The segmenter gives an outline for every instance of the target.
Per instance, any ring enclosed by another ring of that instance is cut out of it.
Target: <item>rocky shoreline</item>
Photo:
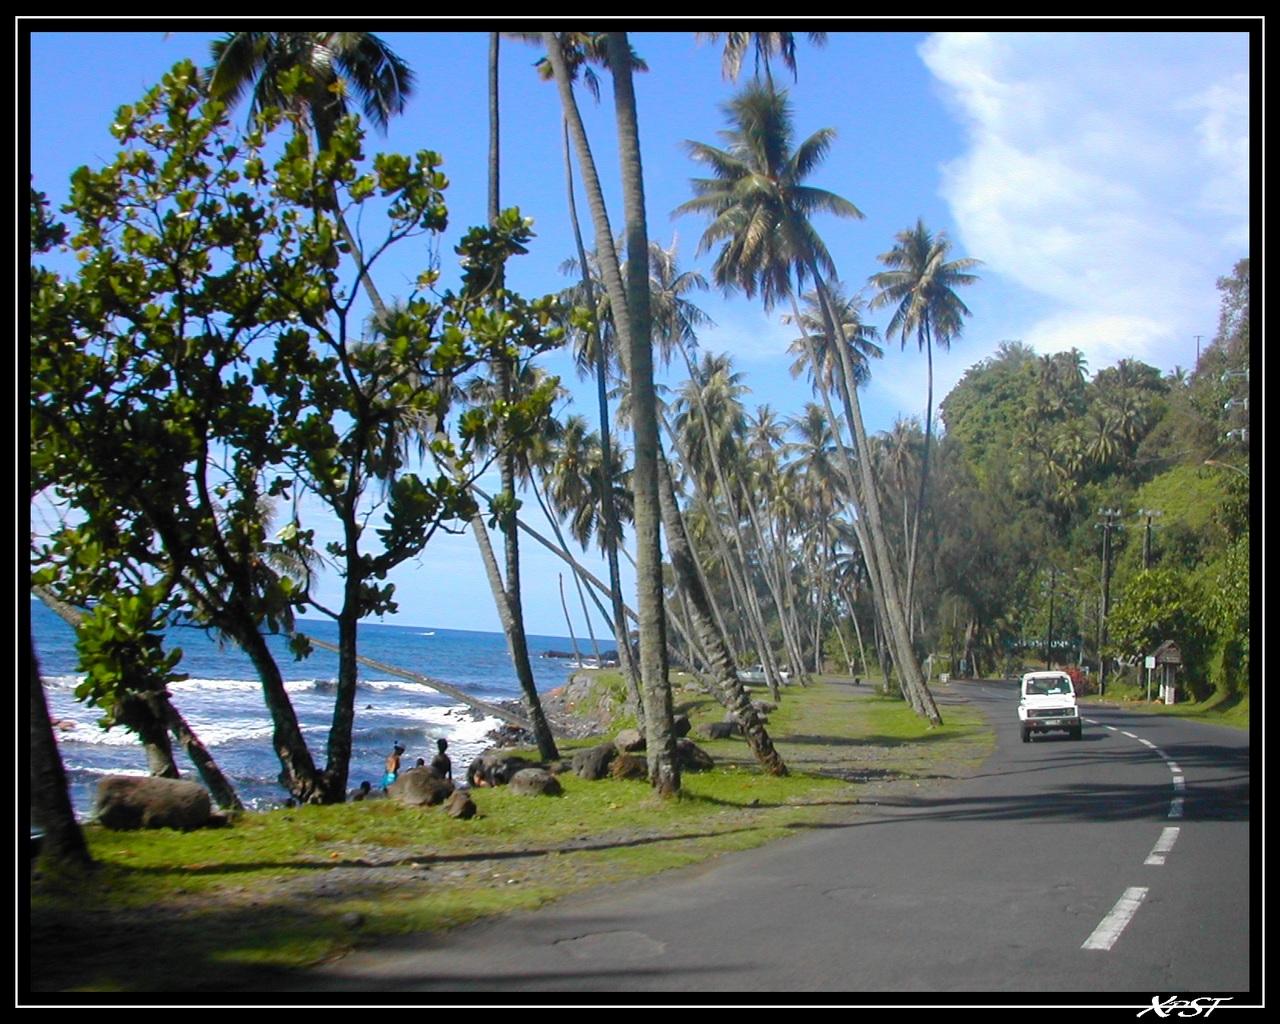
[[[588,699],[593,691],[594,677],[590,672],[577,672],[563,686],[539,695],[541,707],[555,737],[561,739],[581,739],[605,734],[608,730],[607,703],[604,712],[599,714],[583,711],[591,703]],[[491,731],[488,736],[502,747],[533,745],[535,740],[526,730],[511,726],[502,726]],[[523,718],[528,718],[528,711],[523,700],[503,701],[499,706]]]

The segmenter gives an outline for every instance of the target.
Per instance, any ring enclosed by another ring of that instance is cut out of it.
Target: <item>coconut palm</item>
[[[249,93],[249,122],[270,108],[279,108],[293,118],[298,132],[314,131],[318,152],[328,148],[339,120],[349,112],[351,97],[378,130],[385,131],[392,115],[402,113],[415,84],[410,67],[375,34],[363,32],[232,32],[210,44],[213,63],[205,70],[211,96],[233,107]],[[335,211],[342,238],[359,260],[362,281],[377,314],[383,311],[383,302],[367,272],[363,256],[340,211]],[[297,70],[305,71],[306,81],[295,93],[284,88],[282,76]]]
[[[876,258],[890,269],[871,276],[870,284],[878,290],[870,304],[872,309],[893,307],[893,313],[886,331],[887,336],[899,335],[903,348],[912,334],[927,357],[927,388],[922,462],[918,496],[912,525],[907,563],[907,603],[909,609],[913,601],[920,520],[927,483],[932,432],[933,382],[933,348],[935,344],[946,350],[961,331],[963,319],[971,313],[955,293],[955,288],[975,283],[978,279],[970,270],[981,265],[981,261],[969,258],[950,260],[951,243],[945,232],[931,233],[920,218],[915,227],[898,232],[895,248]]]
[[[836,341],[825,330],[819,297],[816,292],[808,292],[802,298],[804,309],[799,315],[800,337],[789,343],[788,352],[797,356],[791,367],[791,376],[798,377],[805,372],[811,373],[815,394],[821,384],[828,392],[838,390],[836,378],[841,372],[841,362],[835,348]],[[874,326],[863,322],[861,313],[867,304],[860,295],[846,297],[842,283],[833,282],[829,289],[834,315],[841,325],[845,337],[852,345],[850,356],[854,364],[857,385],[864,388],[871,378],[870,359],[882,358],[883,350],[876,342],[880,331]],[[809,359],[809,348],[816,350],[818,361],[817,373]],[[797,317],[787,313],[781,320],[786,324],[797,323]]]
[[[650,305],[648,291],[648,246],[630,46],[624,33],[607,33],[606,51],[614,85],[627,240],[627,273],[624,281],[594,160],[573,91],[571,70],[565,43],[556,33],[546,32],[544,42],[581,168],[595,230],[595,239],[616,328],[624,353],[634,416],[634,476],[638,611],[640,619],[640,663],[645,715],[646,742],[651,784],[660,795],[677,796],[681,778],[676,757],[671,694],[668,677],[660,530],[659,451],[656,392],[653,384]]]
[[[724,149],[696,142],[687,143],[691,157],[709,168],[712,176],[692,179],[694,198],[678,207],[675,214],[700,213],[712,219],[699,244],[700,253],[719,247],[712,274],[716,284],[727,290],[740,289],[749,297],[760,295],[767,311],[783,298],[791,301],[797,324],[802,323],[796,297],[806,280],[813,281],[828,334],[842,341],[835,349],[843,367],[839,386],[858,453],[869,451],[857,395],[856,378],[841,325],[834,314],[826,281],[837,277],[829,251],[810,221],[819,212],[853,219],[862,217],[856,206],[833,193],[806,184],[806,180],[819,165],[834,141],[834,129],[821,129],[794,148],[791,109],[785,95],[756,82],[726,105],[730,128],[720,133],[728,146]],[[910,646],[902,604],[897,591],[869,458],[846,459],[851,484],[860,474],[861,498],[873,544],[867,550],[868,565],[895,648],[905,690],[917,711],[936,722],[940,720]]]
[[[795,34],[790,32],[726,32],[722,61],[722,73],[725,78],[736,82],[741,72],[743,62],[749,51],[754,54],[755,71],[757,78],[763,67],[766,77],[771,83],[770,61],[776,55],[792,73],[794,78],[798,76],[795,54]],[[820,46],[826,43],[826,32],[811,32],[806,34],[813,45]],[[720,32],[697,32],[697,39],[713,43],[719,42]]]
[[[233,106],[249,91],[251,120],[273,106],[288,112],[314,131],[321,150],[327,147],[337,122],[349,112],[349,98],[353,93],[363,113],[380,130],[385,130],[392,115],[401,113],[413,89],[414,77],[410,67],[375,34],[363,32],[233,32],[210,44],[213,63],[206,71],[211,95]],[[292,95],[281,86],[281,75],[300,68],[309,76],[304,88]]]

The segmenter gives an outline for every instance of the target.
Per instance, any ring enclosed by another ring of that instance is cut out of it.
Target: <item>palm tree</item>
[[[695,198],[677,207],[676,214],[691,212],[709,215],[712,219],[700,242],[700,253],[720,246],[713,269],[714,281],[727,291],[738,287],[750,298],[759,293],[768,311],[781,299],[790,299],[797,323],[802,323],[795,297],[806,278],[814,282],[828,335],[841,340],[836,349],[842,365],[841,394],[858,453],[869,452],[847,340],[833,311],[826,279],[836,277],[833,260],[810,220],[815,213],[828,213],[848,218],[861,218],[861,212],[846,199],[804,183],[829,150],[834,137],[833,129],[822,129],[793,149],[792,112],[784,94],[756,83],[739,94],[726,108],[731,127],[721,133],[728,144],[727,150],[689,141],[690,156],[711,168],[712,177],[692,179]],[[891,563],[869,458],[847,459],[852,492],[855,472],[861,474],[861,497],[873,543],[867,552],[868,566],[893,640],[906,691],[917,711],[935,721],[940,721],[910,646],[903,609],[890,568]]]
[[[40,674],[35,643],[31,638],[29,674],[29,792],[31,823],[45,832],[41,858],[48,864],[66,868],[87,869],[94,863],[71,803],[65,770],[59,752]]]
[[[932,351],[935,343],[946,350],[961,331],[963,318],[970,312],[954,292],[955,288],[975,283],[979,278],[967,271],[982,264],[979,260],[966,258],[947,261],[952,246],[944,231],[933,235],[920,218],[914,228],[898,232],[894,249],[877,256],[878,260],[891,269],[872,275],[869,283],[879,291],[870,302],[872,310],[893,306],[894,311],[886,332],[888,336],[899,335],[903,348],[912,333],[927,357],[927,388],[924,441],[919,489],[914,515],[907,562],[907,608],[912,607],[917,559],[919,527],[928,475],[930,447],[932,435],[933,375]]]
[[[779,57],[796,79],[798,75],[795,54],[795,34],[790,32],[726,32],[722,63],[722,73],[725,78],[736,82],[741,72],[742,64],[748,52],[754,53],[755,71],[757,78],[763,66],[767,80],[772,84],[770,61],[775,56]],[[806,34],[813,45],[820,46],[826,43],[826,32],[811,32]],[[720,32],[697,32],[697,38],[714,44],[719,41]]]
[[[835,348],[837,341],[825,331],[820,300],[816,292],[808,292],[801,298],[805,309],[799,315],[800,337],[790,343],[788,351],[797,357],[791,368],[791,376],[796,377],[807,371],[812,372],[815,394],[822,385],[828,392],[838,390],[837,377],[841,372],[841,362]],[[864,387],[871,379],[870,359],[883,357],[883,350],[875,343],[880,333],[875,326],[863,322],[861,313],[867,304],[860,295],[846,298],[842,283],[833,282],[829,289],[834,315],[842,327],[844,336],[852,345],[851,357],[854,362],[856,379],[859,387]],[[809,361],[810,346],[816,350],[818,358],[817,373]],[[797,323],[796,315],[787,314],[782,317],[783,324]]]
[[[233,32],[210,45],[214,63],[207,70],[211,95],[233,106],[251,90],[250,120],[274,106],[287,111],[314,130],[320,149],[326,148],[338,121],[349,112],[349,94],[353,92],[363,113],[381,130],[385,130],[392,115],[401,113],[413,89],[413,72],[376,34],[362,32]],[[293,96],[281,87],[280,75],[301,68],[310,79],[302,91]]]
[[[656,392],[653,385],[650,305],[648,290],[648,252],[635,99],[631,79],[631,52],[625,33],[608,33],[605,47],[614,84],[627,235],[627,277],[624,283],[598,176],[572,88],[572,77],[564,43],[556,33],[546,32],[544,41],[579,161],[595,228],[595,238],[616,327],[624,352],[634,415],[637,589],[640,630],[640,664],[645,713],[646,742],[651,784],[660,795],[675,796],[680,789],[666,651],[660,531],[659,458]]]
[[[349,111],[349,99],[353,94],[363,113],[379,131],[385,131],[392,115],[402,113],[414,86],[414,76],[408,65],[375,34],[363,32],[232,32],[211,44],[212,64],[205,70],[211,96],[233,107],[249,92],[249,123],[269,108],[279,108],[294,118],[299,133],[309,127],[315,134],[318,152],[328,149],[337,124]],[[358,260],[362,282],[377,315],[383,313],[384,305],[368,273],[362,252],[340,211],[334,211],[343,240]],[[294,93],[284,87],[282,76],[299,69],[307,75],[303,87]]]

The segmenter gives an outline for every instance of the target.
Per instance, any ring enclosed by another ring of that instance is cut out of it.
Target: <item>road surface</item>
[[[963,993],[1024,993],[1026,1003],[1149,1007],[1153,998],[1230,997],[1224,1006],[1256,1005],[1262,979],[1251,975],[1251,918],[1249,742],[1242,731],[1086,703],[1081,741],[1059,732],[1020,742],[1012,682],[952,683],[949,696],[982,707],[997,730],[997,750],[974,776],[916,797],[866,807],[854,820],[698,866],[566,898],[551,906],[358,953],[301,977],[288,989],[311,992],[595,992],[603,1004],[625,1003],[630,993],[766,993],[759,1001],[861,1005],[881,994],[914,994],[922,1005],[946,1005]]]

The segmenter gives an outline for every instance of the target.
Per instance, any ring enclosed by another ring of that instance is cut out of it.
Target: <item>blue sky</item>
[[[1003,341],[1019,340],[1044,353],[1079,347],[1093,372],[1132,356],[1166,371],[1194,366],[1198,335],[1206,343],[1217,329],[1217,279],[1249,252],[1249,21],[1228,22],[1228,31],[1198,31],[1191,21],[1152,23],[1152,32],[832,32],[824,48],[799,43],[799,81],[775,68],[789,89],[798,139],[827,126],[838,130],[831,154],[810,181],[856,203],[865,219],[818,222],[849,293],[863,287],[897,233],[919,220],[951,237],[954,255],[981,258],[980,282],[961,295],[973,313],[950,352],[935,352],[935,401]],[[30,22],[30,166],[35,186],[60,203],[76,166],[110,162],[117,148],[107,129],[117,108],[136,99],[180,58],[206,63],[213,22],[205,19],[199,32],[170,31],[183,22],[101,22],[102,31],[83,32],[84,22]],[[449,22],[401,20],[373,26],[418,76],[415,96],[385,137],[372,137],[368,151],[435,149],[445,157],[451,228],[439,248],[447,269],[460,232],[485,219],[487,25],[452,32]],[[734,85],[721,77],[719,49],[687,32],[633,32],[633,44],[651,70],[636,78],[651,239],[679,246],[681,268],[709,272],[714,254],[696,254],[703,221],[669,214],[690,196],[688,178],[701,172],[684,151],[685,139],[715,144]],[[574,253],[567,214],[557,93],[532,70],[540,50],[506,39],[502,45],[502,201],[533,218],[538,238],[511,270],[511,286],[530,297],[568,285],[558,266]],[[787,346],[796,333],[750,300],[706,291],[697,300],[718,325],[699,334],[704,351],[730,353],[750,389],[749,408],[766,403],[782,416],[796,414],[812,396],[806,381],[791,379]],[[499,625],[472,537],[435,539],[420,559],[395,573],[403,624],[493,631]],[[889,430],[898,417],[923,415],[925,398],[924,356],[890,341],[861,400],[869,431]],[[527,626],[535,634],[565,635],[558,585],[561,563],[524,542]],[[580,97],[616,229],[621,227],[609,81],[604,75],[601,104]],[[425,257],[409,253],[380,269],[383,294],[406,294]],[[563,356],[544,361],[580,394],[572,409],[594,419],[594,404]],[[598,558],[582,559],[603,576]],[[883,329],[888,312],[870,318]]]

